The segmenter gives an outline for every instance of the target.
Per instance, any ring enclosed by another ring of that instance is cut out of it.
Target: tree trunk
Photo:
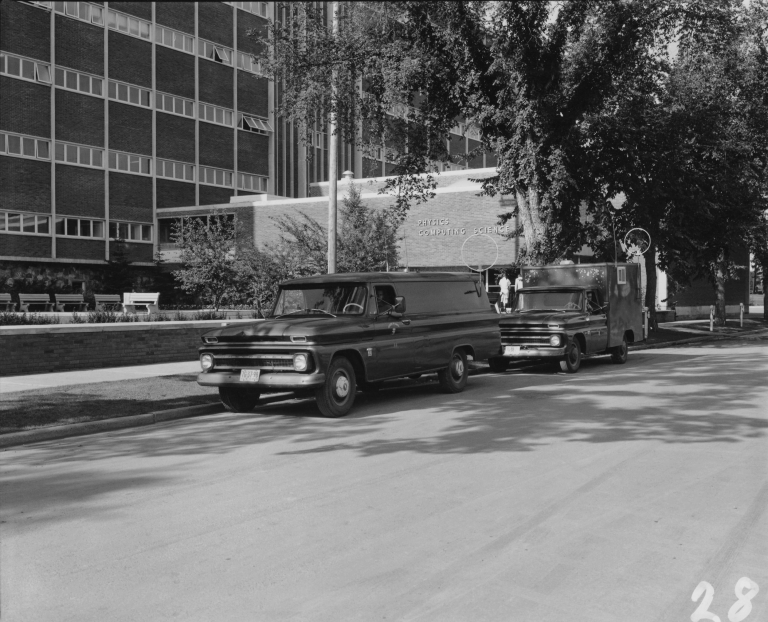
[[[715,269],[715,290],[716,294],[715,315],[714,323],[718,326],[724,326],[726,321],[726,312],[725,289],[726,275],[724,259],[722,255],[717,263]]]
[[[648,310],[649,316],[649,331],[658,331],[658,324],[656,312],[656,298],[657,284],[656,261],[657,252],[655,245],[652,245],[643,256],[644,264],[645,262],[646,278],[645,306]]]
[[[515,192],[519,213],[522,223],[522,229],[527,259],[530,264],[537,265],[545,263],[547,259],[542,252],[542,243],[546,240],[547,232],[546,222],[541,218],[539,191],[534,187],[525,188],[517,186]]]

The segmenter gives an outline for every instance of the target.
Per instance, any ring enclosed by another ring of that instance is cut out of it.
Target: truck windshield
[[[582,310],[582,297],[583,293],[580,291],[555,291],[533,291],[529,292],[521,291],[516,294],[514,311],[541,310]]]
[[[272,316],[276,317],[288,315],[305,315],[316,314],[333,316],[340,315],[360,315],[364,314],[367,295],[367,288],[363,285],[348,284],[338,285],[334,284],[325,286],[297,287],[288,287],[281,289]]]

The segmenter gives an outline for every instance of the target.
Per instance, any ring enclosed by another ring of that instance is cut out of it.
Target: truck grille
[[[244,369],[260,369],[264,371],[284,372],[289,371],[294,371],[293,360],[292,355],[265,354],[257,354],[253,355],[243,354],[224,354],[214,353],[214,368],[218,370],[231,369],[239,370]]]
[[[534,346],[539,347],[541,346],[550,347],[549,339],[551,335],[547,334],[525,332],[517,330],[501,329],[501,340],[503,345],[526,346]]]

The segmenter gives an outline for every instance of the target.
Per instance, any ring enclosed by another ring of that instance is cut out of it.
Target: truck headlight
[[[558,347],[562,345],[561,336],[559,335],[552,335],[549,340],[550,346],[554,347]]]
[[[307,371],[308,365],[308,358],[307,354],[302,353],[293,355],[293,361],[294,369],[299,372]]]
[[[205,353],[201,355],[200,360],[201,367],[203,371],[207,371],[213,368],[214,364],[214,358],[212,354]]]

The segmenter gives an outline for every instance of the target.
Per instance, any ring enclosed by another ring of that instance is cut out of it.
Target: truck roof
[[[527,286],[519,289],[516,291],[524,291],[529,292],[543,290],[549,291],[550,290],[581,290],[592,289],[596,286],[592,285],[547,285],[545,286]]]
[[[467,272],[359,272],[355,273],[346,273],[318,275],[293,279],[280,283],[280,287],[288,284],[295,285],[321,285],[331,283],[391,282],[448,281],[478,281],[480,277],[473,273]]]

